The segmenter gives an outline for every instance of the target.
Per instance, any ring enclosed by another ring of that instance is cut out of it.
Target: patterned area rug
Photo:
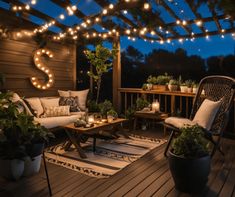
[[[55,146],[48,148],[46,152],[45,151],[46,160],[51,163],[65,167],[85,174],[89,176],[100,178],[107,178],[116,173],[125,167],[141,157],[147,153],[151,150],[165,143],[167,140],[159,139],[155,139],[137,136],[130,136],[129,139],[122,137],[112,140],[105,140],[97,139],[97,143],[96,152],[92,152],[92,138],[82,145],[88,158],[83,159],[79,158],[78,154],[73,146],[68,152],[63,149],[63,144],[59,144]]]

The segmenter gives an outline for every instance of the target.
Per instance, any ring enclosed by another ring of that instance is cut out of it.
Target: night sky
[[[142,39],[138,39],[135,41],[128,40],[127,37],[121,37],[121,47],[123,51],[128,45],[131,45],[139,50],[143,53],[146,54],[150,52],[154,49],[163,49],[171,51],[175,51],[178,48],[182,48],[186,50],[188,55],[198,55],[202,57],[202,58],[206,58],[211,56],[215,56],[226,55],[235,53],[235,38],[233,38],[231,34],[225,34],[223,39],[220,35],[216,36],[212,36],[208,39],[204,38],[198,38],[193,41],[185,41],[181,43],[177,40],[171,42],[170,44],[166,43],[163,44],[146,42]],[[61,13],[65,14],[64,10],[47,0],[37,0],[37,5],[31,6],[53,17],[58,17]],[[77,5],[82,12],[87,15],[90,14],[94,14],[100,12],[101,8],[92,0],[72,0],[73,3]],[[77,24],[83,22],[78,20],[75,16],[67,16],[65,20],[58,20],[62,23],[69,25]],[[176,9],[183,9],[184,13],[178,17],[185,17],[190,16],[190,13],[187,13],[188,9],[182,7],[182,8],[177,5]],[[44,24],[44,21],[35,17],[30,17],[33,21],[40,25]],[[171,21],[170,17],[163,12],[162,17],[167,21]],[[202,7],[200,10],[205,17],[208,13],[208,11]],[[0,6],[8,9],[8,5],[0,1]],[[53,27],[49,29],[55,32],[59,32],[59,28]],[[21,2],[31,2],[28,0],[21,0]],[[110,2],[115,2],[115,0],[111,0]],[[101,30],[99,26],[97,29]],[[105,46],[111,46],[109,44]]]

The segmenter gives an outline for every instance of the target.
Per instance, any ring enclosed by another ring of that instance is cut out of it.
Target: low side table
[[[135,115],[134,116],[134,130],[136,130],[136,126],[137,126],[138,119],[151,119],[156,121],[157,122],[161,122],[165,120],[168,116],[168,115],[169,114],[160,112],[146,111],[136,111]],[[164,125],[164,136],[166,133],[166,129]]]

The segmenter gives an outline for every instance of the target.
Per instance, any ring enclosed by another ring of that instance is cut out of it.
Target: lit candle
[[[88,123],[94,123],[94,116],[92,115],[91,114],[88,118]]]
[[[156,99],[156,101],[152,103],[152,111],[157,112],[160,110],[160,105],[158,101]]]

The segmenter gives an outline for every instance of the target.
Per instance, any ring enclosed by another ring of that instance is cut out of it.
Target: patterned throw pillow
[[[45,109],[45,113],[44,113],[43,117],[49,117],[64,116],[69,116],[70,114],[69,110],[70,106],[58,106],[54,107],[50,107]]]
[[[77,112],[81,111],[79,107],[78,106],[78,98],[76,97],[60,97],[59,104],[61,106],[70,106],[70,112]]]

